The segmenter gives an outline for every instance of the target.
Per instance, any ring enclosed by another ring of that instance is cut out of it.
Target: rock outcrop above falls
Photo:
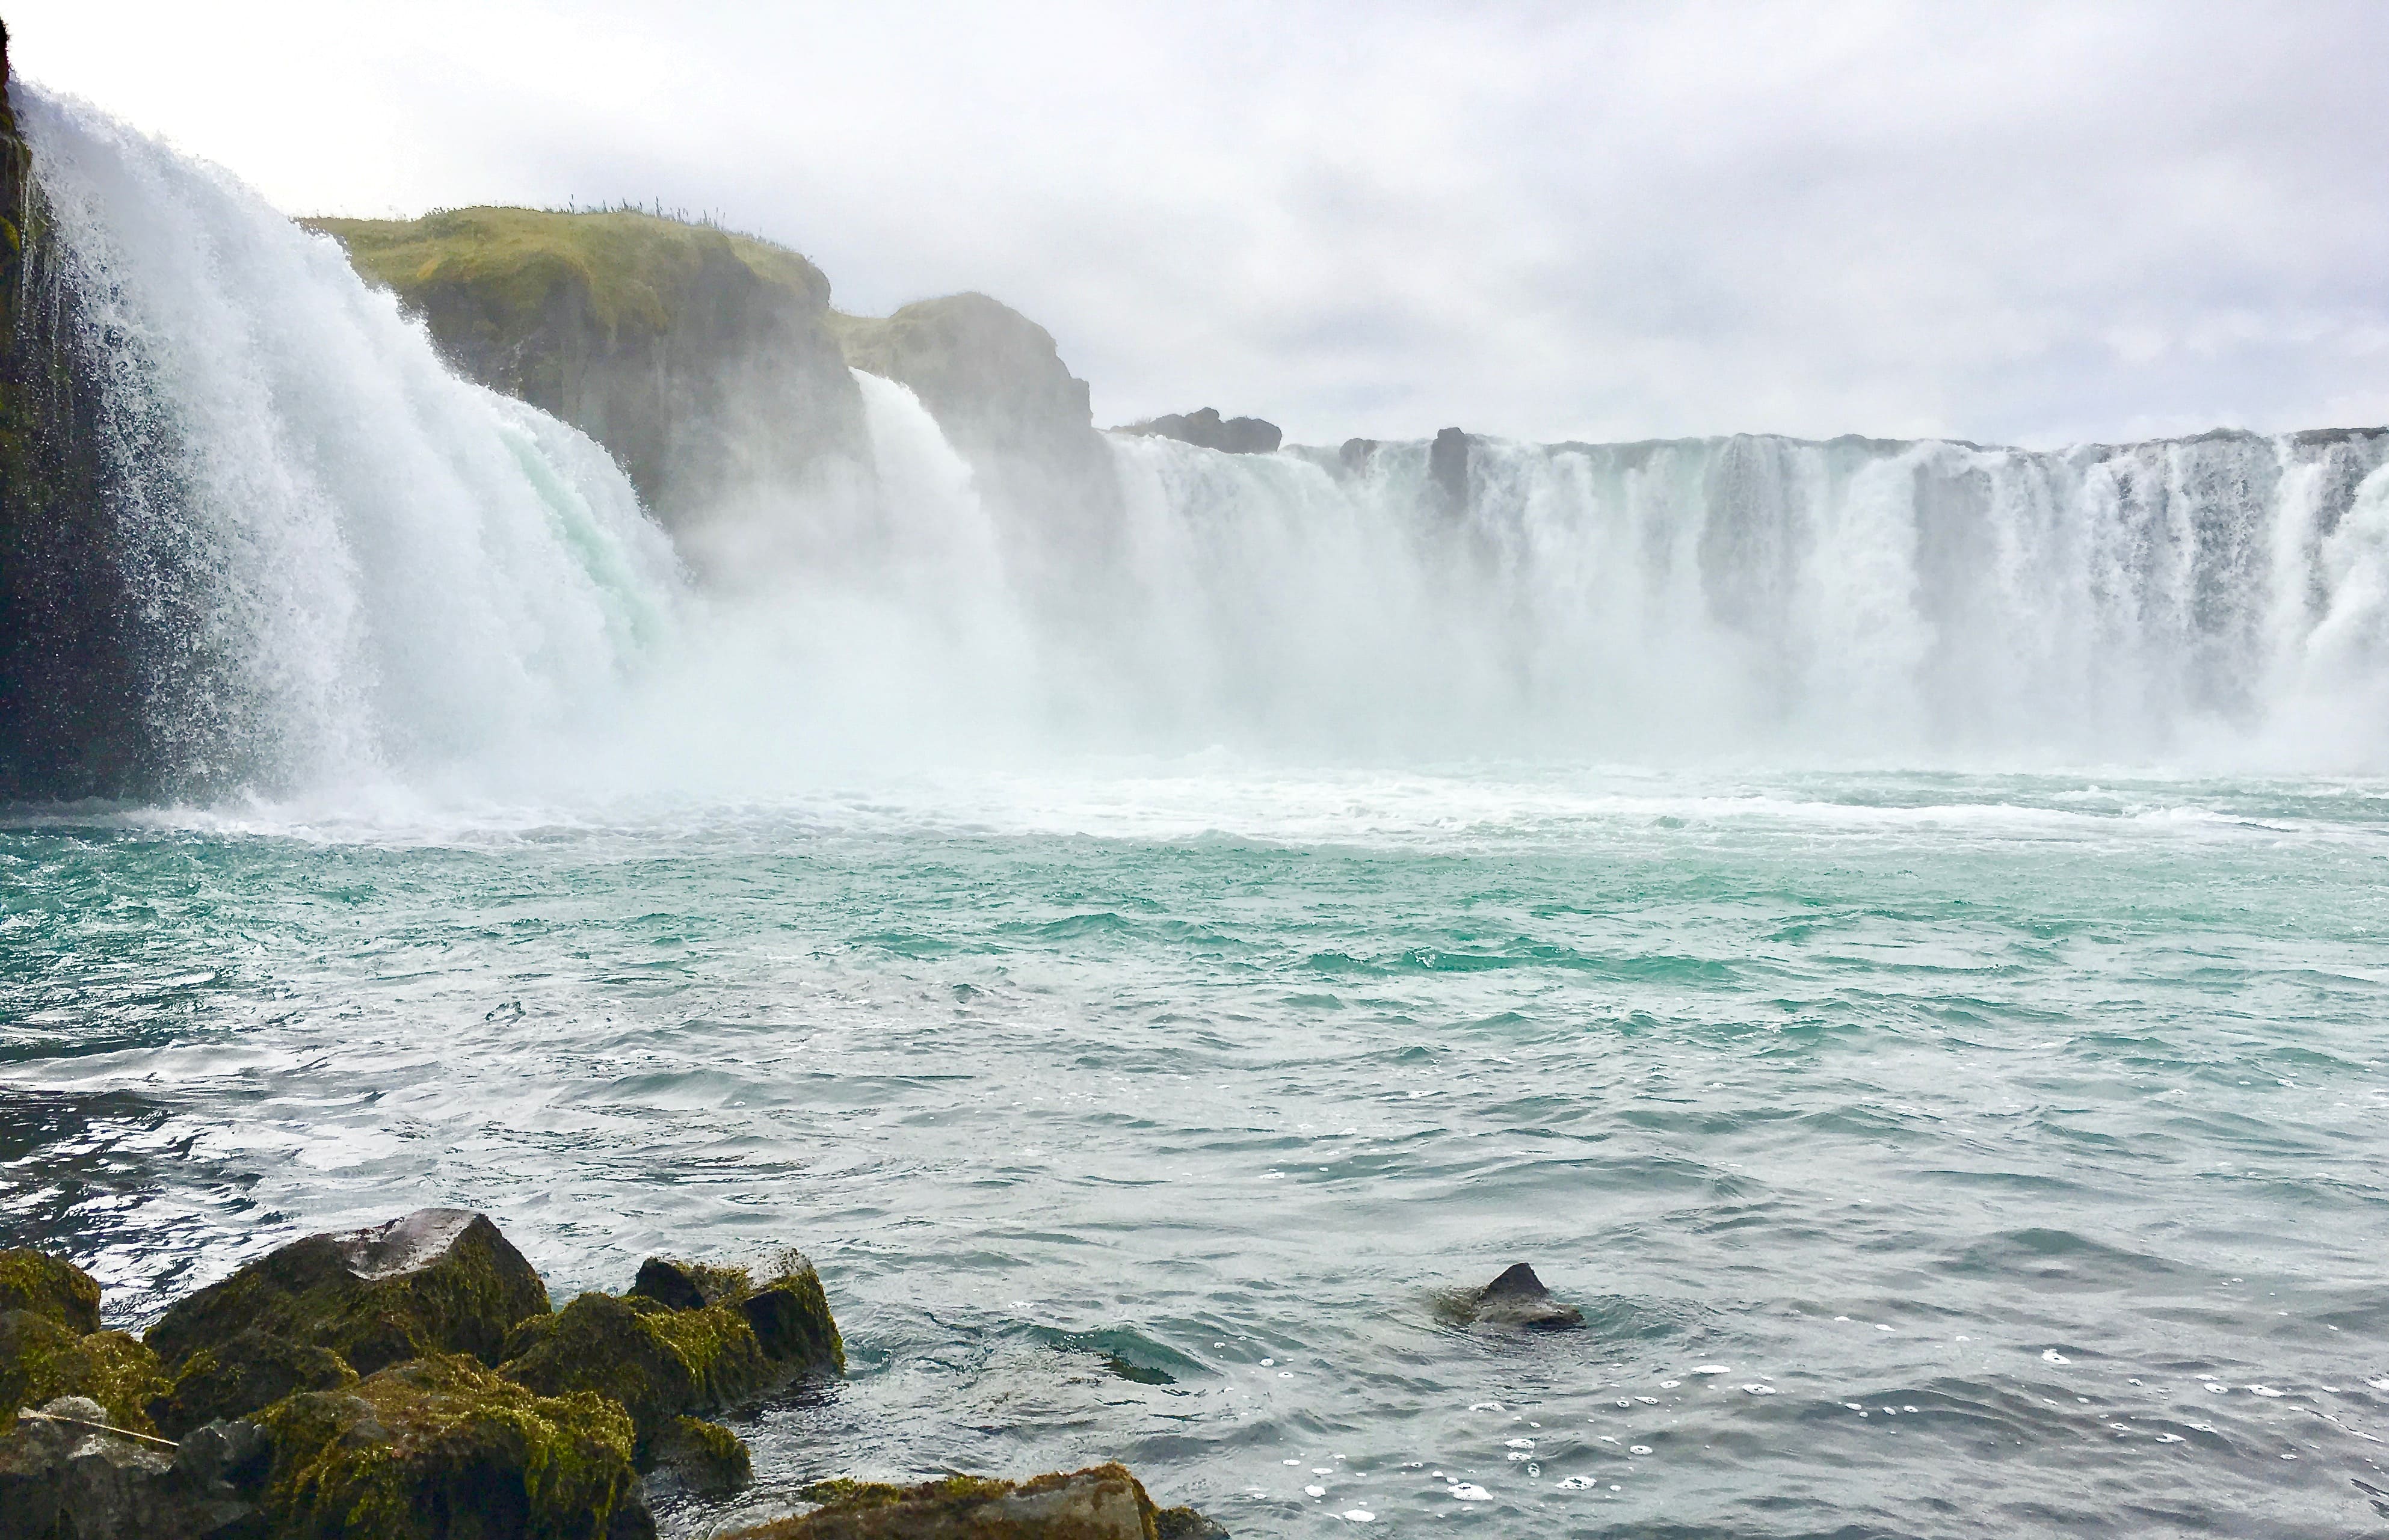
[[[972,469],[982,494],[995,499],[1052,547],[1085,550],[1106,544],[1118,524],[1121,492],[1109,449],[1093,425],[1088,384],[1071,375],[1050,334],[1027,317],[984,294],[966,293],[910,303],[885,318],[838,316],[835,321],[847,358],[854,368],[897,381],[912,389]]]
[[[409,222],[319,218],[307,224],[341,241],[358,272],[423,318],[446,359],[465,375],[563,418],[607,447],[662,524],[676,531],[742,508],[749,500],[812,488],[869,463],[861,399],[831,328],[828,279],[802,255],[770,243],[634,210],[559,213],[506,207],[441,211]]]
[[[1274,424],[1246,415],[1224,420],[1216,408],[1206,407],[1188,414],[1170,414],[1113,429],[1118,433],[1133,436],[1163,437],[1230,453],[1268,453],[1275,452],[1283,442],[1283,433]]]

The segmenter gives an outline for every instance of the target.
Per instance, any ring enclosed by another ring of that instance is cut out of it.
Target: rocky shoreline
[[[174,1304],[140,1335],[100,1328],[100,1286],[73,1265],[33,1250],[0,1252],[0,1540],[650,1540],[652,1483],[720,1495],[742,1486],[753,1473],[746,1443],[722,1420],[800,1384],[845,1373],[844,1345],[815,1268],[793,1248],[749,1267],[649,1257],[622,1293],[585,1292],[556,1309],[537,1271],[484,1215],[428,1208],[365,1230],[310,1236],[279,1248]],[[1014,1540],[1218,1540],[1225,1532],[1190,1508],[1160,1508],[1126,1468],[1111,1464],[1014,1482],[963,1474],[913,1487],[845,1481],[819,1483],[801,1494],[813,1507],[740,1533],[756,1540],[850,1540],[896,1535]]]

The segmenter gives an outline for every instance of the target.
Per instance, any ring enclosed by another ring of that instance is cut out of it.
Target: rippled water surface
[[[794,1241],[816,1258],[850,1341],[851,1377],[746,1420],[762,1481],[740,1504],[668,1516],[697,1533],[822,1475],[1039,1470],[1115,1457],[1245,1536],[1384,1531],[1551,1534],[2366,1534],[2389,1516],[2389,1126],[2378,1045],[2389,1004],[2389,787],[2063,777],[1273,774],[1201,766],[913,784],[766,805],[546,811],[17,812],[0,825],[0,1148],[9,1172],[6,1239],[64,1246],[101,1276],[123,1324],[273,1242],[440,1202],[488,1209],[559,1292],[622,1285],[648,1252],[736,1256]],[[1586,1312],[1588,1330],[1527,1339],[1440,1324],[1434,1291],[1482,1282],[1520,1259]]]

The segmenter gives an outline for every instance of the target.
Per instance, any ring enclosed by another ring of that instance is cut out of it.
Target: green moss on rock
[[[502,1374],[543,1394],[594,1394],[619,1404],[628,1412],[644,1445],[663,1432],[676,1416],[722,1408],[758,1393],[782,1377],[763,1353],[753,1330],[736,1308],[722,1305],[678,1312],[649,1299],[592,1292],[581,1295],[554,1316],[526,1323],[511,1343]]]
[[[735,1533],[729,1540],[1157,1540],[1156,1509],[1140,1483],[1125,1468],[1114,1462],[1069,1473],[1050,1473],[1021,1483],[965,1475],[909,1487],[846,1481],[819,1483],[801,1495],[821,1506],[812,1511]]]
[[[347,1391],[301,1394],[279,1403],[259,1419],[275,1448],[263,1505],[270,1531],[279,1540],[450,1540],[468,1536],[521,1536],[543,1540],[588,1540],[653,1532],[631,1458],[632,1431],[621,1408],[592,1394],[547,1398],[493,1374],[465,1355],[441,1355],[385,1369]]]
[[[560,285],[570,284],[584,291],[593,319],[605,330],[667,330],[676,322],[701,269],[719,254],[733,258],[765,284],[820,306],[828,304],[829,282],[818,267],[793,250],[751,237],[630,210],[567,213],[499,206],[441,210],[411,222],[325,218],[302,221],[307,227],[339,239],[362,276],[407,297],[440,288],[469,289],[481,299],[494,328],[529,330]]]
[[[100,1330],[100,1287],[84,1271],[65,1261],[31,1249],[0,1250],[0,1311],[26,1311],[47,1317],[79,1336]]]
[[[159,1358],[139,1342],[121,1330],[77,1334],[48,1317],[21,1309],[0,1313],[0,1419],[63,1396],[84,1396],[103,1406],[110,1424],[145,1434],[156,1432],[147,1411],[148,1403],[168,1387]]]
[[[718,1493],[733,1490],[747,1483],[752,1477],[751,1454],[744,1442],[733,1430],[713,1422],[683,1416],[671,1419],[651,1444],[652,1463],[675,1474],[684,1485],[698,1492]]]
[[[262,1332],[244,1331],[217,1346],[199,1349],[183,1362],[167,1394],[151,1402],[147,1410],[165,1435],[180,1439],[188,1431],[211,1421],[244,1418],[293,1394],[342,1389],[357,1382],[359,1376],[347,1361],[333,1350]]]
[[[252,1330],[335,1352],[362,1375],[428,1353],[463,1353],[493,1364],[514,1326],[550,1309],[544,1286],[530,1265],[483,1215],[432,1208],[368,1230],[310,1237],[284,1247],[173,1305],[147,1334],[148,1344],[177,1368],[194,1354]]]

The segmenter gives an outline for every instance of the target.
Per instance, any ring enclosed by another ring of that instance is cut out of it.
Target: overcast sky
[[[1445,425],[1539,439],[1620,439],[1747,430],[1931,434],[2039,444],[2246,426],[2268,429],[2389,422],[2389,5],[1209,6],[994,6],[453,3],[269,5],[3,0],[18,70],[230,168],[291,213],[413,214],[439,205],[660,199],[797,247],[826,269],[841,308],[870,312],[964,287],[993,293],[1050,328],[1106,424],[1204,404],[1271,416],[1301,441],[1423,435]]]

